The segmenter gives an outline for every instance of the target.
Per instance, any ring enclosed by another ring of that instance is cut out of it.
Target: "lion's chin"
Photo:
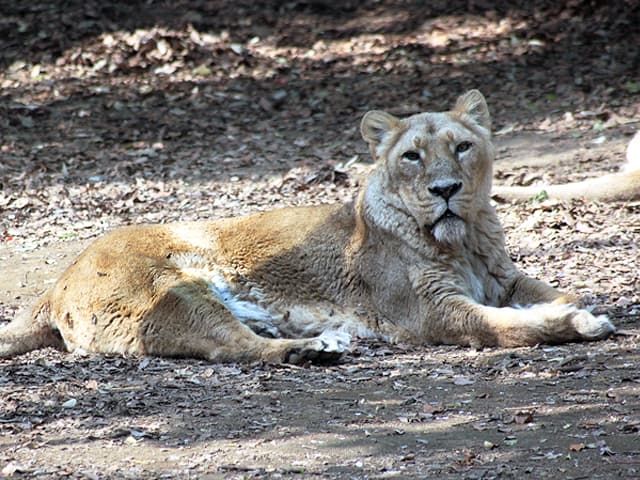
[[[435,240],[440,243],[447,244],[457,244],[461,243],[466,234],[466,226],[464,220],[456,216],[447,216],[442,218],[431,227],[431,232]]]

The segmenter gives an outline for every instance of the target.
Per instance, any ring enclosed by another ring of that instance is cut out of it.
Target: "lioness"
[[[335,359],[345,350],[352,335],[423,344],[493,345],[512,346],[603,339],[615,330],[605,316],[596,317],[553,288],[518,271],[505,250],[503,231],[489,199],[494,151],[490,138],[490,116],[483,94],[473,89],[460,97],[450,112],[417,114],[403,120],[378,110],[365,114],[360,130],[377,162],[352,204],[283,209],[215,221],[127,227],[115,230],[88,247],[35,306],[30,316],[20,317],[0,330],[0,356],[7,357],[45,346],[113,354],[197,357],[216,362],[264,361],[271,362],[298,362]]]

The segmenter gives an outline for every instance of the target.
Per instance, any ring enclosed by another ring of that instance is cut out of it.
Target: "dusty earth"
[[[3,0],[0,6],[0,322],[6,322],[37,296],[91,239],[120,224],[218,217],[287,205],[340,201],[351,197],[370,164],[356,128],[365,111],[375,107],[401,114],[446,108],[466,88],[479,88],[486,95],[494,116],[498,154],[496,182],[513,184],[575,180],[616,170],[624,161],[624,146],[640,124],[639,2],[635,1],[391,1],[246,1],[22,2]],[[598,343],[507,349],[386,345],[356,340],[343,360],[334,366],[212,365],[201,361],[80,356],[44,350],[0,362],[0,478],[212,478],[492,478],[573,479],[640,478],[640,264],[640,205],[540,201],[498,205],[511,253],[525,271],[578,295],[615,321],[623,334]]]

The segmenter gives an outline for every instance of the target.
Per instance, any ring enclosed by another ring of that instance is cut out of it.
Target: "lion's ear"
[[[385,134],[399,125],[400,120],[396,117],[383,111],[374,110],[366,113],[362,120],[360,128],[361,134],[365,141],[369,143],[372,147],[380,143]]]
[[[474,89],[467,92],[459,97],[456,102],[453,112],[459,115],[466,115],[470,117],[479,125],[489,130],[491,129],[491,119],[486,101],[483,95],[479,91]]]

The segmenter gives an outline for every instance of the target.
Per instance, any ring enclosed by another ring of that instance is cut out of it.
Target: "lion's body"
[[[621,171],[582,181],[562,184],[546,185],[512,186],[494,186],[492,193],[495,197],[511,200],[528,200],[543,195],[548,198],[560,200],[568,200],[578,198],[599,201],[634,201],[640,199],[640,132],[637,132],[629,144],[627,152],[627,162]]]
[[[486,105],[480,93],[473,91],[460,98],[452,112],[424,114],[401,120],[381,112],[370,112],[363,121],[362,132],[378,162],[353,204],[290,208],[219,221],[128,227],[112,232],[90,245],[42,298],[28,317],[18,318],[0,331],[0,356],[9,356],[47,345],[106,353],[195,357],[218,361],[300,361],[335,358],[345,349],[351,334],[423,344],[440,343],[467,345],[525,345],[605,338],[614,328],[604,317],[596,317],[567,303],[569,299],[546,284],[521,275],[505,251],[502,228],[489,200],[493,156]]]

